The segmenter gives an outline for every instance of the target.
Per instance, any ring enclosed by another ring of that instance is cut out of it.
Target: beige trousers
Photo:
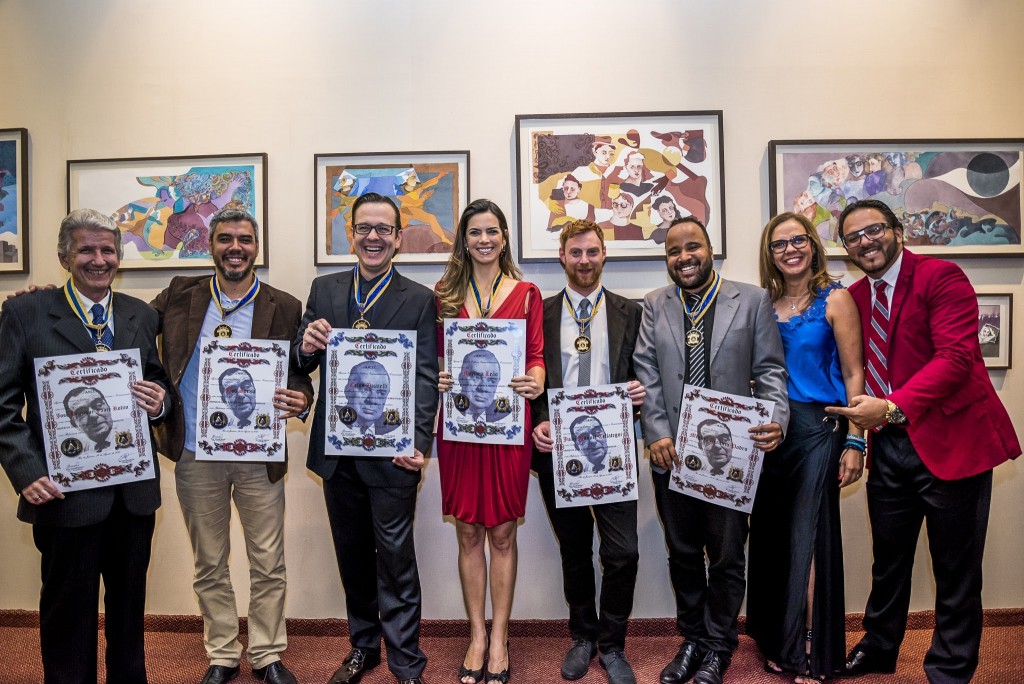
[[[229,570],[231,503],[233,498],[242,526],[250,568],[250,593],[247,659],[253,668],[263,667],[279,659],[287,644],[284,614],[286,579],[284,548],[284,482],[270,483],[265,464],[251,463],[196,461],[194,452],[185,450],[175,469],[176,489],[194,553],[195,572],[193,586],[204,622],[204,643],[211,665],[235,666],[241,660],[242,648],[238,638],[238,616]]]

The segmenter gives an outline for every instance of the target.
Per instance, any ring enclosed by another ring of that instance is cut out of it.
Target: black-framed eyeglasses
[[[382,236],[391,235],[395,230],[395,226],[387,224],[381,224],[373,225],[365,223],[358,223],[353,226],[353,230],[356,234],[363,235],[367,235],[372,231],[376,231],[377,234]]]
[[[874,241],[880,238],[887,228],[891,227],[886,223],[876,223],[867,226],[857,231],[841,236],[841,240],[847,247],[856,245],[860,243],[862,238],[866,238],[870,241]]]
[[[706,435],[700,438],[700,442],[704,448],[709,448],[715,445],[716,443],[720,446],[728,446],[732,444],[732,438],[731,434],[722,434],[720,435]]]
[[[809,243],[809,238],[806,234],[794,236],[788,239],[782,239],[769,242],[768,245],[772,252],[777,253],[782,253],[786,251],[787,247],[791,245],[794,249],[801,249]]]

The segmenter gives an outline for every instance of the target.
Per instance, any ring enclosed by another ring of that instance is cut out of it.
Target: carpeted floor
[[[201,624],[195,616],[150,616],[147,620],[147,661],[150,684],[198,684],[207,666],[201,643]],[[349,648],[343,621],[333,620],[289,620],[289,647],[284,660],[302,684],[325,684]],[[511,658],[513,682],[562,683],[558,670],[568,642],[566,623],[554,621],[519,621],[512,624]],[[987,611],[980,667],[974,682],[1024,682],[1024,611]],[[37,684],[42,681],[39,659],[37,613],[0,610],[0,637],[7,646],[1,684]],[[657,684],[660,669],[674,656],[678,643],[669,620],[632,620],[626,650],[640,684]],[[464,621],[425,621],[422,645],[430,661],[423,677],[428,684],[455,684],[455,674],[463,657],[468,633]],[[929,613],[912,615],[896,674],[868,676],[855,680],[867,684],[908,684],[926,681],[920,664],[931,638]],[[725,679],[727,683],[780,684],[791,682],[793,677],[764,673],[761,656],[751,640],[744,636]],[[383,664],[361,680],[366,684],[382,684],[396,681]],[[603,684],[607,680],[596,659],[589,674],[579,684]],[[848,642],[852,645],[860,637],[858,616],[849,616]],[[243,664],[243,674],[235,682],[246,684],[254,681]]]

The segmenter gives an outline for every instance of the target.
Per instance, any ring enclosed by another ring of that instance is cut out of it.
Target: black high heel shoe
[[[489,648],[489,636],[485,648],[483,664],[479,669],[472,670],[465,666],[465,660],[460,666],[458,674],[458,682],[461,684],[480,684],[485,681],[485,668],[487,664]],[[463,682],[466,677],[473,679],[471,682]]]
[[[484,683],[496,682],[499,684],[507,684],[510,679],[510,656],[508,642],[506,639],[506,666],[502,671],[495,673],[486,668],[484,674]]]

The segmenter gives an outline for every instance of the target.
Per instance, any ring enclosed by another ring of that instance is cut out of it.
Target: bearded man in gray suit
[[[724,280],[714,271],[710,240],[703,224],[692,216],[674,221],[666,236],[666,265],[674,284],[652,291],[644,299],[643,316],[634,358],[637,379],[648,389],[641,420],[652,463],[656,506],[663,525],[669,556],[670,575],[677,604],[677,628],[685,639],[675,658],[660,672],[662,684],[677,684],[693,678],[699,684],[719,684],[738,643],[736,620],[745,590],[744,546],[748,530],[747,514],[669,490],[670,470],[679,460],[674,446],[685,383],[739,395],[753,394],[776,403],[773,422],[749,428],[755,446],[767,452],[777,448],[789,419],[783,347],[767,292],[756,286]]]

